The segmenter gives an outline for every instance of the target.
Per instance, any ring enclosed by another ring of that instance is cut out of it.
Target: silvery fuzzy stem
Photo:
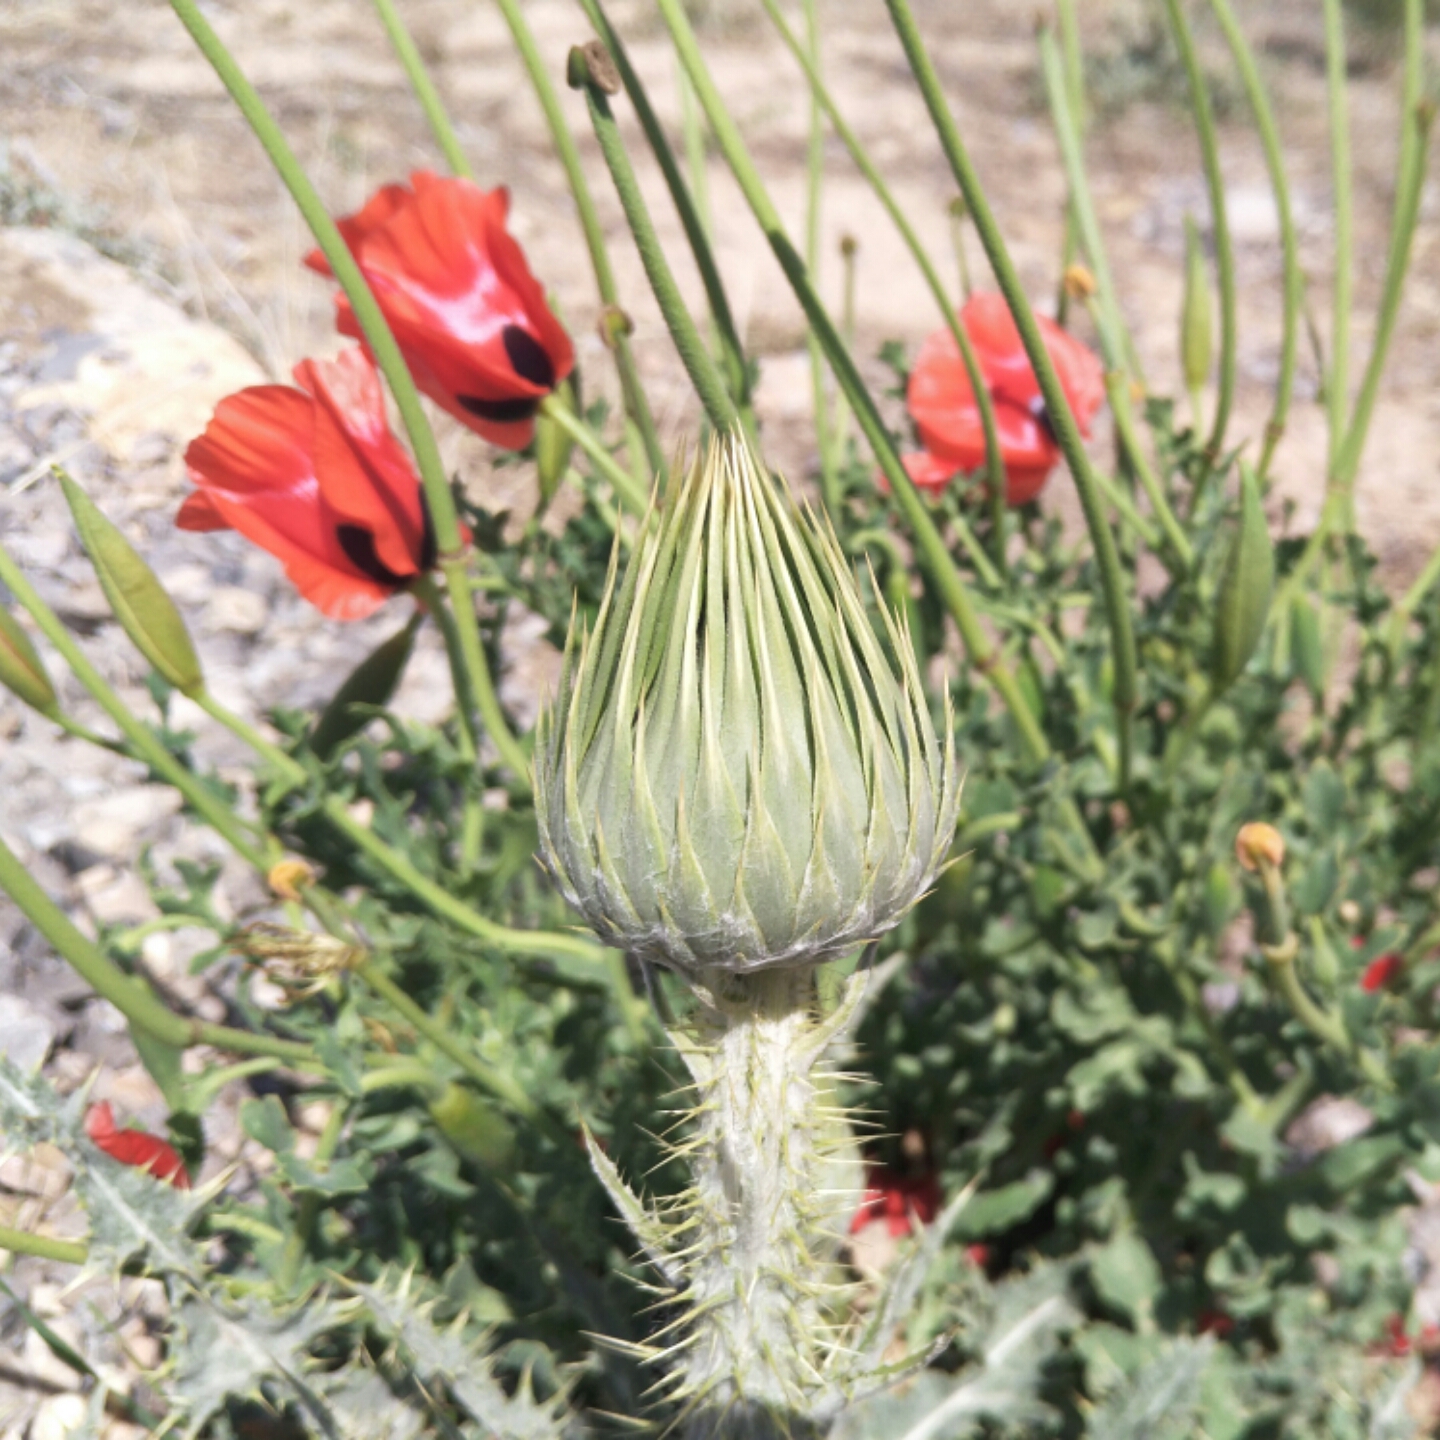
[[[686,1033],[675,1037],[698,1089],[694,1131],[686,1145],[694,1182],[685,1204],[687,1342],[677,1365],[689,1415],[681,1433],[689,1440],[805,1436],[831,1359],[839,1224],[855,1203],[859,1172],[844,1116],[834,1105],[831,1087],[815,1067],[839,1026],[817,1016],[815,966],[795,966],[713,977],[715,988],[697,987],[703,1003]]]

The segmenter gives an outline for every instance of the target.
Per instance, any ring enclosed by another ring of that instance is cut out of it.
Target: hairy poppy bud
[[[0,682],[25,703],[42,714],[53,718],[58,712],[58,699],[39,655],[26,633],[8,611],[0,606]]]
[[[888,649],[875,634],[835,536],[757,467],[742,438],[714,440],[667,503],[659,524],[642,531],[622,583],[614,566],[593,632],[572,632],[561,689],[536,738],[536,804],[542,858],[562,890],[601,937],[634,955],[694,975],[815,962],[845,952],[893,926],[934,879],[951,840],[959,798],[952,747],[937,740],[908,638],[887,613]]]

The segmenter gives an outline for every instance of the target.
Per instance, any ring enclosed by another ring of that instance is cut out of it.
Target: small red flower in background
[[[1035,499],[1060,455],[1035,376],[1005,299],[995,291],[973,294],[957,317],[975,349],[979,368],[993,401],[999,442],[1006,473],[1006,501],[1014,507]],[[906,468],[918,487],[940,489],[959,472],[972,472],[985,465],[986,449],[979,408],[959,348],[948,328],[935,332],[924,342],[908,381],[907,404],[926,452],[905,457]],[[1036,316],[1046,348],[1083,435],[1104,399],[1103,368],[1097,355],[1053,322]]]
[[[1227,1337],[1235,1331],[1236,1323],[1235,1318],[1223,1310],[1214,1308],[1204,1308],[1197,1314],[1195,1328],[1197,1335],[1214,1334],[1219,1340]]]
[[[1403,970],[1403,959],[1395,953],[1386,953],[1371,961],[1364,971],[1360,981],[1360,988],[1367,993],[1372,993],[1383,988],[1388,988]]]
[[[937,1177],[932,1174],[908,1177],[881,1165],[869,1165],[867,1169],[867,1187],[850,1225],[850,1233],[856,1233],[872,1222],[883,1221],[892,1236],[899,1237],[910,1233],[912,1214],[924,1224],[932,1222],[939,1209],[941,1194]]]
[[[300,593],[333,619],[361,619],[435,563],[435,541],[417,477],[403,448],[388,429],[378,373],[360,349],[351,349],[332,362],[304,360],[293,371],[300,389],[277,385],[252,386],[221,401],[203,435],[191,442],[184,458],[195,491],[184,502],[175,521],[181,529],[199,531],[232,528],[279,559]]]
[[[86,1134],[98,1148],[121,1163],[146,1170],[158,1180],[169,1180],[176,1188],[188,1190],[191,1186],[190,1177],[178,1153],[168,1142],[141,1130],[116,1128],[112,1107],[107,1101],[90,1106],[85,1119]]]
[[[569,337],[550,310],[520,248],[507,229],[508,193],[502,188],[486,192],[468,180],[413,172],[410,185],[385,185],[355,214],[336,222],[371,288],[419,389],[484,438],[505,448],[522,449],[531,441],[538,404],[573,369],[574,353]],[[336,296],[338,329],[347,336],[362,337],[348,300]],[[322,275],[332,273],[317,249],[304,262]]]

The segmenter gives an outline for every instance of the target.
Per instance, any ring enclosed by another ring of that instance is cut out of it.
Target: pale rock
[[[71,1367],[57,1358],[37,1332],[27,1331],[22,1350],[22,1364],[30,1377],[44,1386],[63,1391],[72,1391],[78,1388],[81,1378]],[[72,1323],[62,1316],[47,1321],[56,1334],[82,1354],[84,1346]],[[44,1433],[58,1440],[72,1433],[79,1423],[79,1418],[65,1428],[49,1428]],[[41,1417],[58,1396],[43,1403],[30,1432],[32,1439],[39,1433]],[[83,1400],[76,1396],[71,1398],[79,1402],[79,1417],[83,1418],[85,1408]],[[52,1420],[52,1427],[59,1422]]]
[[[133,852],[143,832],[174,815],[181,807],[181,798],[178,793],[166,787],[155,785],[136,785],[121,787],[95,800],[77,806],[75,812],[75,834],[83,846],[99,855],[124,856]]]
[[[48,1397],[39,1404],[28,1431],[28,1440],[66,1440],[83,1432],[88,1412],[88,1402],[79,1394],[67,1393]],[[68,1371],[68,1367],[62,1365],[61,1368]]]
[[[96,920],[106,924],[139,924],[158,917],[160,912],[143,881],[131,871],[118,872],[108,865],[92,866],[77,877],[77,884],[89,910]]]
[[[1369,1130],[1374,1123],[1374,1113],[1354,1098],[1326,1094],[1316,1098],[1292,1121],[1285,1133],[1285,1140],[1305,1158],[1311,1158],[1355,1139]]]
[[[1279,235],[1279,217],[1273,193],[1268,185],[1237,185],[1227,189],[1225,202],[1226,216],[1232,240],[1236,244],[1267,244],[1277,242]]]
[[[244,635],[253,635],[262,629],[268,617],[269,607],[264,597],[255,591],[233,586],[222,586],[215,589],[205,610],[203,622],[208,630],[214,632],[223,631]]]
[[[36,1071],[43,1063],[55,1038],[54,1026],[42,1011],[21,997],[11,994],[0,994],[0,1055],[20,1070],[28,1072]]]

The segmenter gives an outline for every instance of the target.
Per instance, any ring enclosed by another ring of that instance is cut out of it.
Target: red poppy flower
[[[497,445],[519,450],[531,442],[537,405],[573,368],[574,352],[568,335],[551,312],[517,242],[507,232],[508,192],[502,188],[486,192],[470,181],[419,171],[411,175],[411,185],[388,185],[379,190],[359,212],[336,223],[372,289],[419,389],[472,429]],[[347,336],[362,337],[348,300],[336,296],[338,329]],[[322,275],[332,273],[322,254],[315,249],[304,262]]]
[[[88,1138],[101,1150],[121,1163],[146,1170],[158,1180],[169,1180],[176,1188],[188,1190],[191,1186],[190,1177],[178,1153],[168,1142],[141,1130],[116,1128],[112,1107],[107,1101],[90,1106],[85,1119],[85,1128]]]
[[[1000,447],[1006,473],[1006,500],[1011,506],[1033,501],[1060,455],[1035,376],[1005,299],[996,292],[973,294],[957,317],[975,348],[979,369],[992,398]],[[909,379],[907,404],[927,453],[906,458],[907,469],[917,485],[940,488],[957,472],[973,472],[985,464],[986,452],[980,413],[958,345],[947,327],[932,334],[923,344]],[[1083,435],[1089,433],[1090,422],[1104,400],[1103,368],[1098,356],[1049,319],[1036,316],[1046,348]]]
[[[435,563],[435,541],[417,477],[404,450],[388,429],[378,374],[363,352],[352,348],[332,362],[304,360],[293,371],[300,389],[277,385],[252,386],[221,401],[203,435],[191,442],[184,456],[190,480],[197,486],[176,515],[179,528],[196,531],[233,528],[281,560],[300,593],[333,619],[361,619]]]
[[[884,1221],[891,1236],[899,1237],[910,1233],[912,1214],[924,1224],[929,1224],[938,1212],[941,1196],[938,1180],[932,1173],[916,1177],[902,1175],[886,1167],[873,1165],[868,1168],[867,1186],[850,1226],[850,1233],[855,1233],[874,1221]]]
[[[1403,960],[1398,954],[1386,953],[1378,957],[1367,966],[1360,981],[1360,988],[1369,994],[1387,987],[1397,978],[1403,968]]]

